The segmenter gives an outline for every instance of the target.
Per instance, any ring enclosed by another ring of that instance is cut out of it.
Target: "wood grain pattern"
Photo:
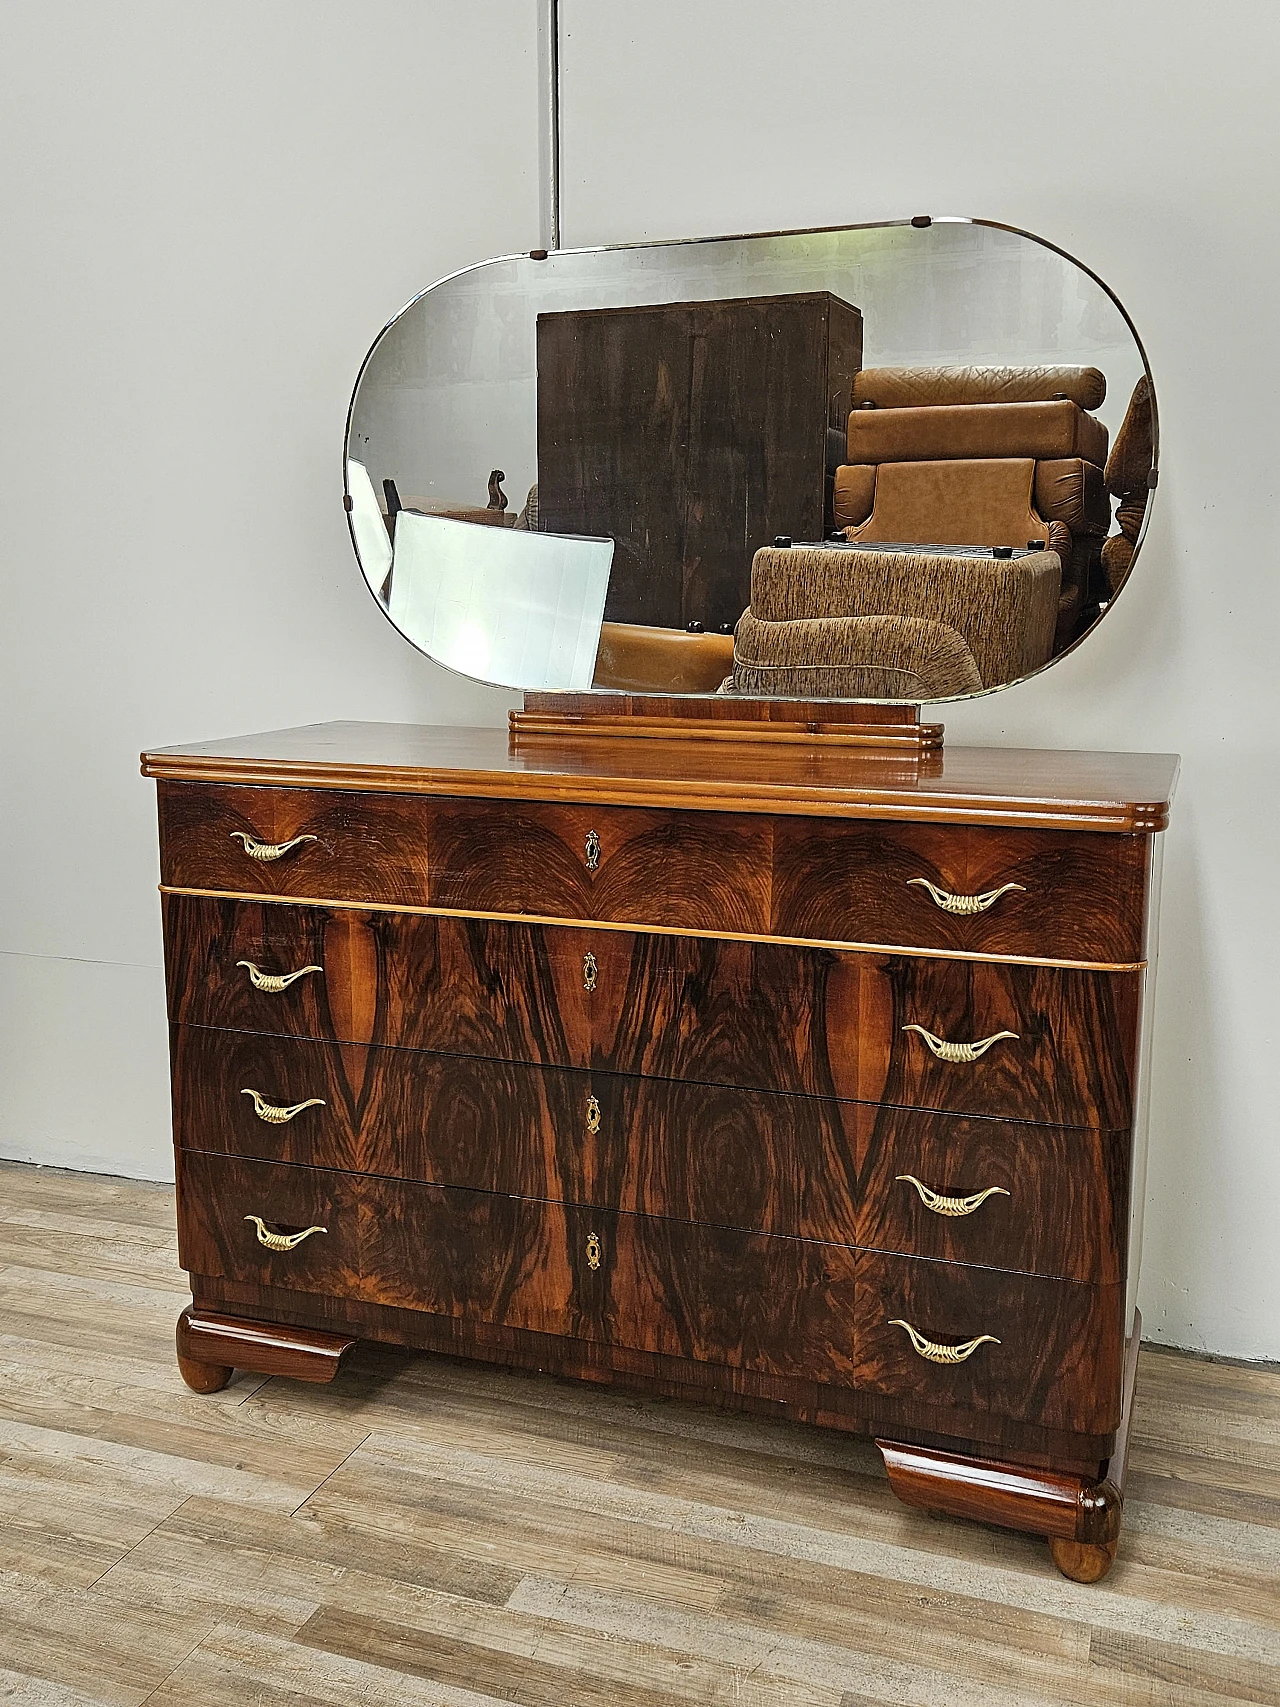
[[[170,1014],[176,1021],[423,1048],[559,1066],[587,1066],[662,1077],[1107,1129],[1127,1128],[1131,1109],[1141,976],[799,949],[782,946],[529,927],[427,916],[295,908],[169,896],[165,902]],[[948,1040],[974,1040],[1005,1029],[1018,1033],[970,1065],[940,1062],[906,1025],[913,1022]],[[314,962],[325,968],[277,997],[250,988],[241,958],[281,972]],[[596,988],[586,991],[582,971],[586,951],[598,958]],[[340,1022],[359,1011],[363,1024]]]
[[[213,1313],[199,1313],[187,1307],[179,1316],[176,1328],[177,1359],[184,1381],[197,1392],[206,1393],[224,1387],[234,1367],[250,1367],[266,1375],[282,1375],[300,1381],[325,1384],[334,1380],[344,1356],[356,1342],[351,1337],[258,1322],[247,1322]]]
[[[608,620],[682,628],[695,619],[711,631],[736,621],[748,603],[752,552],[782,533],[808,540],[826,537],[827,428],[845,426],[863,348],[860,310],[827,293],[814,294],[539,314],[537,321],[537,419],[540,525],[547,531],[612,537],[616,541],[606,611]]]
[[[929,1405],[953,1404],[968,1411],[990,1410],[1083,1434],[1103,1435],[1117,1428],[1120,1420],[1124,1295],[1120,1285],[1093,1286],[880,1253],[865,1253],[860,1260],[857,1334],[860,1378],[870,1391]],[[940,1366],[919,1355],[895,1319],[908,1320],[929,1342],[959,1345],[989,1333],[1001,1343],[982,1345],[961,1365]]]
[[[1055,960],[1133,963],[1143,959],[1143,898],[1149,849],[1146,837],[929,825],[813,823],[778,818],[774,823],[772,931],[780,935],[1034,956]],[[1014,883],[1022,888],[1002,894],[986,911],[970,916],[953,916],[937,905],[921,879],[952,895],[982,896]]]
[[[338,791],[161,784],[158,789],[162,881],[175,885],[287,896],[317,894],[333,900],[398,902],[425,905],[429,900],[426,827],[421,803],[410,797],[380,797],[371,802],[366,796]],[[298,836],[316,837],[274,861],[253,860],[235,835],[238,831],[268,843],[283,844]]]
[[[406,794],[793,815],[1132,833],[1154,833],[1165,828],[1179,764],[1172,756],[951,747],[938,759],[910,765],[875,751],[719,743],[606,740],[543,742],[512,748],[506,730],[337,722],[144,753],[142,773],[162,780]]]
[[[561,1201],[1092,1281],[1123,1278],[1127,1217],[1127,1134],[920,1113],[831,1099],[538,1066],[419,1051],[280,1039],[258,1033],[182,1026],[172,1034],[175,1141],[186,1148]],[[1007,1193],[958,1220],[927,1211],[904,1172],[945,1191],[964,1193],[994,1185]],[[280,1105],[317,1095],[323,1101],[282,1126],[262,1122],[242,1091],[250,1085]],[[596,1102],[598,1127],[591,1131],[588,1100]]]
[[[629,923],[761,932],[769,928],[771,824],[768,819],[722,815],[712,820],[701,814],[622,811],[594,806],[557,806],[437,802],[430,813],[432,905],[490,912],[536,914]],[[585,853],[589,836],[598,837],[597,867],[591,870]]]
[[[953,1516],[973,1518],[1048,1537],[1054,1562],[1065,1576],[1082,1583],[1094,1583],[1107,1574],[1115,1560],[1122,1516],[1130,1433],[1134,1411],[1142,1317],[1136,1314],[1126,1350],[1122,1378],[1122,1416],[1113,1453],[1094,1477],[1030,1470],[1021,1466],[931,1451],[885,1440],[877,1440],[894,1492],[906,1503]]]
[[[183,1151],[180,1158],[179,1257],[192,1274],[479,1321],[789,1378],[850,1385],[931,1408],[952,1405],[1082,1434],[1104,1435],[1119,1422],[1121,1289],[1009,1275],[707,1225]],[[984,1331],[1001,1339],[958,1367],[938,1368],[915,1355],[901,1330],[887,1326],[891,1316],[904,1315],[932,1338],[962,1340]],[[262,1249],[246,1219],[253,1214],[283,1232],[319,1224],[328,1231],[283,1254]]]

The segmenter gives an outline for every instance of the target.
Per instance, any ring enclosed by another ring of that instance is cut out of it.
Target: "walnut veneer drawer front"
[[[715,813],[683,813],[578,805],[440,800],[432,810],[431,881],[433,905],[450,908],[730,932],[761,933],[768,931],[771,827],[768,818]]]
[[[1121,1367],[1124,1339],[1122,1286],[1095,1286],[899,1256],[861,1253],[857,1333],[860,1378],[869,1391],[930,1406],[953,1406],[1031,1419],[1048,1427],[1103,1436],[1118,1426],[1121,1406]]]
[[[774,823],[772,931],[779,935],[1025,957],[1053,961],[1133,964],[1143,959],[1144,903],[1148,842],[1144,836],[781,818]]]
[[[158,789],[162,882],[173,887],[296,897],[423,906],[428,904],[428,801],[422,797],[315,790],[162,783]]]
[[[342,909],[331,910],[168,896],[165,905],[170,1014],[175,1021],[575,1066],[1060,1124],[1116,1128],[1129,1124],[1141,975],[856,953]],[[284,990],[260,988],[263,979],[291,981]]]
[[[517,1198],[184,1151],[179,1159],[179,1249],[181,1262],[193,1275],[410,1308],[788,1376],[853,1383],[856,1377],[853,1338],[858,1253],[848,1248]]]

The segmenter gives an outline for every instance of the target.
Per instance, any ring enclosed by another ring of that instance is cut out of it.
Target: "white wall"
[[[385,627],[353,565],[338,504],[340,435],[350,382],[373,329],[423,284],[462,263],[536,241],[534,0],[390,0],[343,8],[326,0],[135,0],[113,6],[10,4],[0,78],[0,258],[5,717],[0,940],[0,1154],[159,1176],[169,1171],[152,791],[135,776],[139,747],[336,716],[500,722],[508,701],[436,672]],[[563,0],[565,245],[938,212],[971,212],[1028,227],[1081,256],[1119,291],[1146,340],[1161,402],[1163,478],[1146,552],[1124,596],[1088,647],[1033,684],[948,712],[950,740],[1182,751],[1185,775],[1168,843],[1143,1303],[1147,1334],[1236,1356],[1279,1356],[1277,1057],[1277,571],[1271,501],[1278,464],[1275,116],[1280,16],[1267,5],[1076,1],[1065,33],[1060,3],[912,0],[877,7],[844,0]]]
[[[1155,377],[1161,415],[1161,479],[1149,538],[1132,581],[1088,646],[1029,685],[947,711],[949,741],[1181,752],[1185,768],[1167,843],[1145,1249],[1140,1299],[1147,1336],[1242,1357],[1280,1357],[1280,1086],[1280,916],[1277,638],[1280,634],[1280,561],[1274,505],[1280,456],[1280,241],[1276,91],[1280,70],[1280,11],[1260,0],[1209,7],[1185,0],[1078,0],[1068,10],[1044,0],[789,1],[785,7],[737,0],[563,0],[564,243],[570,245],[945,213],[973,214],[1025,227],[1062,245],[1110,282],[1138,323]]]
[[[523,0],[361,0],[119,0],[18,0],[6,6],[0,73],[0,537],[3,547],[0,857],[0,1155],[155,1177],[172,1177],[153,787],[137,774],[141,748],[335,717],[432,722],[502,721],[511,700],[436,670],[390,630],[356,570],[342,509],[342,434],[352,382],[373,334],[425,283],[480,256],[537,243],[537,87],[534,7]]]

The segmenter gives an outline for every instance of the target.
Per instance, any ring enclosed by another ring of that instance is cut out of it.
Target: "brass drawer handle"
[[[583,986],[586,991],[594,991],[597,983],[598,967],[596,959],[593,953],[589,952],[583,956]]]
[[[917,877],[907,880],[909,885],[916,885],[925,889],[939,908],[950,915],[971,916],[984,912],[990,908],[1004,895],[1014,891],[1025,892],[1025,886],[1011,882],[989,891],[971,895],[952,893],[940,888],[924,878]]]
[[[586,1130],[593,1136],[599,1132],[601,1123],[601,1105],[595,1096],[590,1096],[587,1101],[586,1114]]]
[[[310,1098],[292,1105],[276,1105],[266,1100],[258,1090],[245,1088],[240,1092],[253,1098],[254,1111],[258,1118],[264,1122],[275,1125],[281,1125],[289,1122],[306,1109],[313,1106],[327,1106],[322,1098]]]
[[[957,1345],[944,1345],[931,1341],[918,1332],[910,1323],[902,1319],[894,1319],[888,1324],[904,1328],[916,1353],[926,1360],[939,1365],[956,1365],[964,1362],[984,1343],[1002,1344],[1000,1340],[988,1334],[983,1334]]]
[[[588,1235],[586,1242],[586,1256],[589,1269],[597,1270],[601,1267],[602,1253],[601,1242],[597,1234],[593,1232]]]
[[[594,872],[598,868],[601,851],[601,841],[596,831],[592,829],[586,835],[584,846],[585,862],[587,870]]]
[[[954,1064],[975,1062],[998,1041],[1005,1039],[1019,1040],[1019,1035],[1008,1030],[1003,1030],[986,1038],[972,1042],[953,1042],[944,1040],[917,1024],[911,1023],[903,1026],[903,1030],[918,1033],[934,1056],[943,1061]]]
[[[309,965],[287,974],[274,974],[264,973],[252,961],[240,960],[235,965],[247,968],[250,984],[257,990],[269,993],[282,993],[298,980],[310,974],[324,972],[320,965]]]
[[[273,844],[261,841],[244,831],[230,832],[230,839],[240,840],[245,852],[253,860],[264,863],[277,861],[304,843],[317,842],[319,838],[311,834],[301,834],[286,842]]]
[[[993,1186],[970,1196],[955,1196],[936,1193],[913,1175],[895,1175],[896,1181],[908,1183],[914,1186],[923,1205],[935,1214],[946,1217],[962,1217],[973,1213],[992,1195],[1003,1195],[1009,1198],[1010,1194],[1005,1188]]]
[[[327,1234],[327,1228],[315,1225],[293,1234],[272,1233],[258,1215],[246,1215],[243,1219],[255,1225],[257,1242],[273,1252],[286,1252],[294,1249],[310,1236],[314,1234]]]

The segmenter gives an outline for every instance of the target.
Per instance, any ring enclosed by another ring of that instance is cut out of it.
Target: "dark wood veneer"
[[[1151,833],[1165,824],[1175,765],[1146,757],[878,750],[842,736],[804,746],[798,727],[761,741],[711,715],[702,739],[668,739],[637,707],[645,739],[512,736],[335,725],[148,757],[144,768],[161,779],[162,861],[182,1254],[195,1302],[178,1327],[179,1369],[196,1391],[216,1391],[235,1365],[328,1380],[356,1334],[874,1432],[905,1499],[1040,1530],[1066,1574],[1094,1581],[1113,1557],[1133,1370],[1122,1366],[1134,1093],[1154,901]],[[944,911],[918,879],[959,896],[1011,887],[976,912]],[[300,1111],[291,1120],[261,1120],[248,1090]],[[295,844],[279,859],[251,860],[242,839]],[[953,1055],[1002,1032],[977,1060]]]
[[[1142,975],[802,949],[773,945],[581,931],[404,914],[292,908],[168,896],[166,933],[171,1017],[178,1021],[413,1047],[562,1066],[589,1066],[673,1078],[1100,1128],[1128,1126]],[[951,1041],[976,1041],[1004,1029],[1017,1033],[971,1064],[939,1061],[908,1023]],[[242,958],[273,972],[323,965],[280,996],[252,989]],[[586,990],[582,960],[588,951],[597,959],[595,989]]]

